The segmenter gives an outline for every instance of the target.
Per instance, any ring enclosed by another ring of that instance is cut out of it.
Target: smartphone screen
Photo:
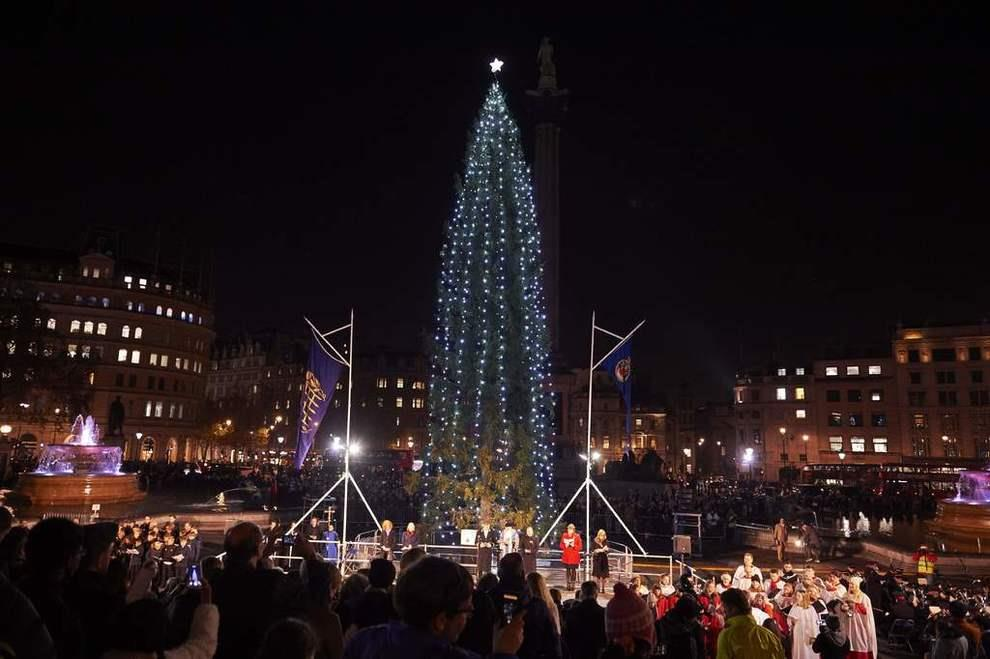
[[[199,565],[194,564],[189,567],[188,582],[187,582],[190,587],[199,587],[202,585],[200,580],[199,573]]]

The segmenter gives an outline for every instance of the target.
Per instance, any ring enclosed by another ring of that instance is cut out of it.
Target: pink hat
[[[605,618],[606,635],[610,642],[626,637],[643,640],[649,643],[651,647],[655,646],[655,617],[643,599],[621,583],[616,583],[613,590],[614,596],[606,607]]]

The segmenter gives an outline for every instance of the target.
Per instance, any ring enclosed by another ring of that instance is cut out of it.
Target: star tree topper
[[[500,72],[504,62],[500,60],[497,57],[490,62],[491,71],[493,74]]]

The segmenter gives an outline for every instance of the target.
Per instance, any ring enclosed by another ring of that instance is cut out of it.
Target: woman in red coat
[[[657,620],[662,619],[666,613],[673,609],[679,599],[679,595],[672,583],[670,574],[662,574],[659,579],[660,589],[657,599],[655,612]]]
[[[704,630],[705,648],[706,658],[715,659],[717,652],[717,639],[720,632],[724,627],[725,623],[724,613],[721,606],[721,601],[714,579],[706,583],[705,592],[699,596],[698,600],[702,610],[700,621]]]
[[[565,533],[561,535],[560,543],[560,547],[563,553],[561,561],[566,570],[566,590],[573,591],[576,585],[576,574],[581,558],[581,552],[583,548],[583,544],[580,535],[576,533],[576,528],[574,524],[569,524]]]

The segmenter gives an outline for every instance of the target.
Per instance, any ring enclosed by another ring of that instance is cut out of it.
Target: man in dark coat
[[[566,613],[565,636],[565,644],[569,651],[571,659],[596,659],[606,644],[605,627],[605,609],[597,602],[598,592],[598,585],[593,581],[586,581],[580,586],[581,598],[578,604],[570,608]]]
[[[656,623],[658,643],[665,647],[668,656],[686,659],[702,659],[705,655],[704,632],[698,619],[701,611],[699,604],[693,597],[680,597],[672,610]]]
[[[477,558],[476,562],[477,566],[476,576],[479,578],[485,574],[491,571],[491,565],[494,548],[497,544],[499,539],[499,534],[485,521],[476,535]]]

